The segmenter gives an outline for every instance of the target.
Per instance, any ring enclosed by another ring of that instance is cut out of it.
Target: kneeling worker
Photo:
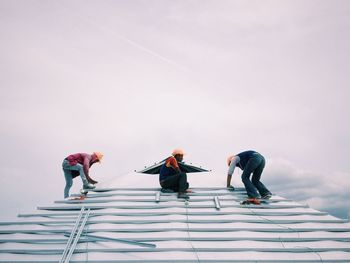
[[[159,179],[161,187],[165,189],[170,189],[178,193],[178,198],[188,198],[186,191],[189,187],[187,180],[187,174],[181,171],[179,167],[178,162],[182,162],[184,153],[181,149],[175,149],[170,157],[166,159],[165,163],[162,166],[160,170]]]
[[[103,158],[103,154],[99,152],[94,152],[93,154],[79,153],[74,154],[70,155],[63,160],[62,166],[64,173],[66,184],[64,190],[64,198],[67,198],[69,195],[69,191],[73,183],[73,178],[74,178],[80,175],[83,183],[83,189],[93,189],[95,188],[94,184],[98,183],[89,176],[89,169],[93,164],[97,162],[101,162],[102,158]]]
[[[265,166],[265,159],[262,155],[255,151],[246,151],[232,156],[228,156],[227,163],[229,167],[227,178],[227,187],[232,188],[231,184],[231,180],[235,167],[238,167],[243,170],[242,176],[241,177],[245,187],[249,200],[255,203],[261,203],[258,199],[260,196],[264,199],[269,199],[272,194],[260,180],[263,170]],[[250,178],[251,174],[253,173],[251,181]]]

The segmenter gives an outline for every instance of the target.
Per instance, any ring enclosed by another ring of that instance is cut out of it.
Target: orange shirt
[[[165,165],[166,163],[166,167],[170,168],[170,167],[176,170],[177,169],[179,168],[177,161],[175,158],[175,157],[172,156],[167,159]]]

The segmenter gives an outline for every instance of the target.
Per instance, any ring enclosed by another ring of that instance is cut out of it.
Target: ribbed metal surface
[[[190,200],[186,201],[176,198],[176,194],[162,194],[159,188],[112,188],[98,189],[88,194],[86,199],[82,201],[57,200],[52,206],[41,206],[37,209],[47,211],[24,214],[19,214],[20,218],[14,221],[0,221],[0,262],[59,262],[81,208],[91,209],[89,216],[80,231],[80,235],[71,251],[71,258],[69,262],[139,262],[166,263],[171,262],[180,263],[205,262],[209,263],[248,262],[350,262],[350,223],[346,220],[342,220],[312,209],[305,205],[277,196],[261,205],[240,205],[240,201],[245,199],[245,190],[229,191],[224,188],[195,188]]]

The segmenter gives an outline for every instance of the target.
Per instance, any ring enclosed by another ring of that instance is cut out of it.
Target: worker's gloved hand
[[[228,185],[230,186],[227,186],[227,189],[231,191],[234,191],[235,189],[232,185]]]

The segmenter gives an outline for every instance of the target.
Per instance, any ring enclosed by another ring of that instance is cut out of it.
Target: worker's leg
[[[83,167],[83,165],[79,164],[75,165],[78,167],[78,170],[84,186],[87,186],[89,184],[87,179],[86,178]]]
[[[182,193],[186,191],[189,187],[189,185],[187,181],[187,174],[185,173],[180,173],[170,176],[164,180],[163,180],[161,184],[162,188],[168,189],[172,189],[173,191]]]
[[[260,181],[263,170],[265,166],[265,158],[261,155],[259,153],[258,158],[260,161],[260,162],[257,168],[253,171],[252,182],[259,192],[262,197],[267,195],[271,193],[261,181]]]
[[[180,175],[179,180],[179,193],[184,193],[189,187],[189,185],[187,181],[187,174],[182,172],[183,173],[178,174]]]
[[[75,165],[69,165],[69,164],[68,160],[64,160],[63,165],[63,169],[70,170],[80,171],[79,172],[79,174],[82,180],[84,186],[87,186],[89,184],[87,180],[83,169],[83,165],[79,164],[79,163]]]
[[[62,164],[62,166],[65,178],[66,184],[64,190],[64,198],[67,198],[69,195],[70,188],[72,187],[73,183],[73,178],[70,171],[71,170],[65,169],[66,165],[65,161],[67,160],[64,160]]]
[[[251,198],[258,198],[259,196],[257,190],[253,184],[249,179],[252,172],[256,169],[260,162],[256,157],[257,156],[252,156],[254,157],[250,158],[244,169],[241,177],[246,189],[248,197]]]
[[[180,174],[176,174],[174,175],[168,176],[166,179],[162,180],[161,184],[162,188],[169,189],[174,190],[172,191],[178,192],[179,188],[179,186]]]
[[[73,184],[73,179],[71,174],[69,170],[67,170],[63,169],[66,183],[64,190],[64,198],[67,198],[69,195],[69,191]]]

